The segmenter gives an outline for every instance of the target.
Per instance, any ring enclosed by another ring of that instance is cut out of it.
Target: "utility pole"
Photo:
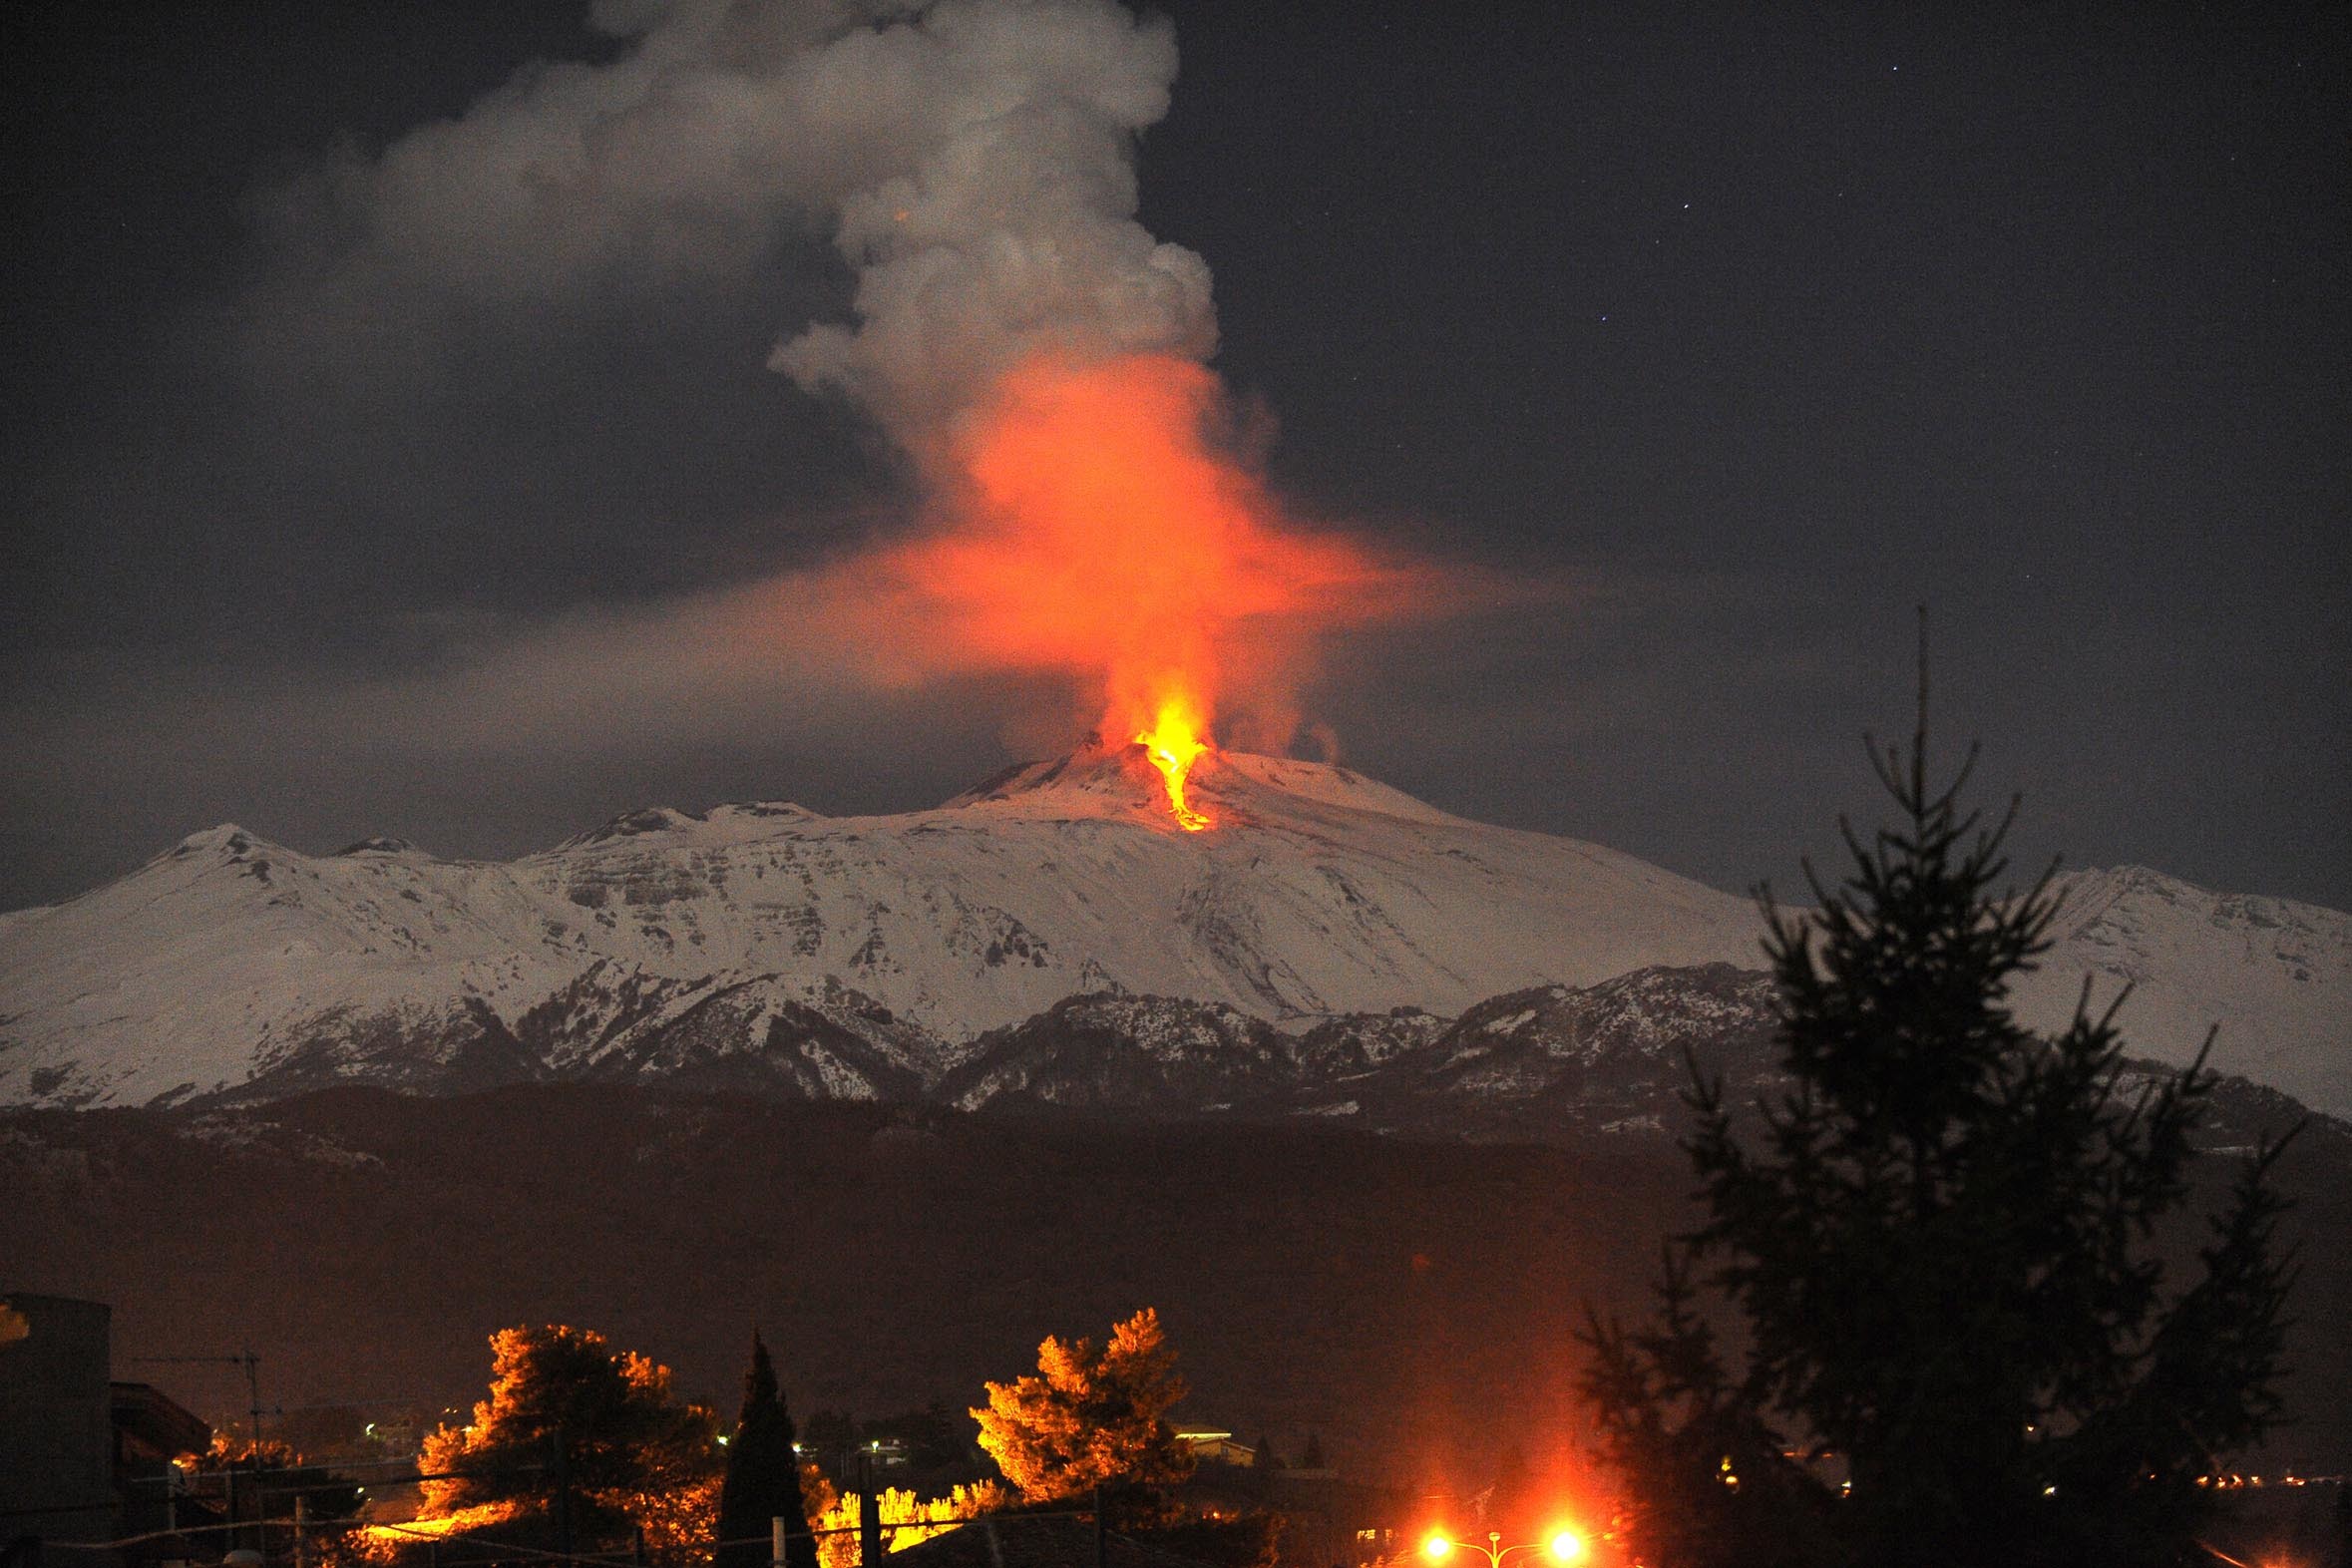
[[[874,1478],[876,1468],[874,1452],[870,1449],[860,1454],[861,1466],[862,1497],[860,1511],[860,1568],[879,1568],[883,1561],[881,1499]]]
[[[252,1463],[256,1471],[260,1469],[261,1417],[257,1371],[260,1358],[248,1347],[239,1354],[224,1356],[155,1356],[127,1358],[130,1363],[152,1365],[221,1365],[241,1367],[248,1384],[248,1408]],[[231,1454],[223,1471],[223,1503],[226,1523],[233,1526],[236,1521],[237,1488],[235,1482],[235,1460]],[[257,1474],[254,1483],[255,1546],[261,1546],[261,1488]]]
[[[294,1499],[293,1546],[294,1568],[309,1568],[309,1558],[306,1531],[308,1513],[307,1492],[297,1492]]]
[[[557,1520],[560,1552],[569,1560],[574,1554],[573,1507],[569,1446],[564,1428],[560,1423],[550,1435],[554,1448],[553,1459],[556,1483]]]
[[[258,1393],[257,1370],[259,1357],[248,1348],[242,1354],[240,1358],[244,1368],[248,1383],[250,1426],[253,1446],[257,1457],[262,1442],[261,1413],[261,1404]]]

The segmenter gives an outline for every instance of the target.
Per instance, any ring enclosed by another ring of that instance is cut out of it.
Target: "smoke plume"
[[[674,287],[759,288],[778,257],[822,232],[850,269],[843,309],[781,329],[768,363],[813,394],[853,402],[908,456],[924,497],[915,530],[770,585],[779,618],[863,628],[835,646],[879,681],[916,682],[992,670],[1052,675],[1070,683],[1085,720],[1115,732],[1179,697],[1202,719],[1245,708],[1260,742],[1286,744],[1321,634],[1351,621],[1409,613],[1426,601],[1432,579],[1287,521],[1239,454],[1224,388],[1205,363],[1217,343],[1208,264],[1136,222],[1138,137],[1166,113],[1178,58],[1172,28],[1105,0],[939,0],[925,5],[825,0],[599,0],[591,20],[625,45],[610,63],[535,66],[451,121],[416,130],[371,159],[350,152],[274,200],[287,233],[341,235],[343,242],[292,271],[254,351],[315,356],[340,337],[378,332],[383,298],[397,294],[450,314]]]

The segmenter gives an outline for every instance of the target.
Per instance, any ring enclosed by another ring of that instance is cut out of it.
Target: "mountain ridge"
[[[398,839],[366,838],[331,856],[305,856],[230,822],[188,836],[129,875],[60,905],[0,923],[0,1102],[72,1105],[167,1103],[336,1081],[477,1086],[496,1077],[664,1077],[787,1094],[894,1097],[929,1092],[972,1061],[983,1037],[1034,1024],[1069,999],[1104,992],[1213,1004],[1298,1037],[1326,1025],[1322,1049],[1360,1052],[1399,1007],[1447,1020],[1530,986],[1583,987],[1635,973],[1760,964],[1754,905],[1595,844],[1467,822],[1345,767],[1229,752],[1204,754],[1191,785],[1212,829],[1183,833],[1137,747],[1016,764],[924,812],[833,819],[784,800],[637,809],[515,861],[442,860]],[[2179,1064],[2213,1022],[2225,1025],[2217,1064],[2339,1113],[2352,1109],[2352,919],[2308,905],[2208,892],[2140,868],[2072,874],[2054,952],[2018,994],[2029,1023],[2063,1023],[2087,976],[2103,997],[2130,980],[2141,989],[2124,1016],[2140,1053]]]

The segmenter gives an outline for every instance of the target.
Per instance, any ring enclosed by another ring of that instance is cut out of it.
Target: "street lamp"
[[[1547,1550],[1557,1562],[1574,1562],[1582,1560],[1585,1554],[1585,1543],[1574,1530],[1562,1529],[1544,1543],[1520,1543],[1507,1546],[1501,1545],[1501,1532],[1489,1531],[1485,1543],[1454,1541],[1440,1531],[1431,1533],[1423,1543],[1423,1554],[1433,1562],[1443,1562],[1456,1547],[1480,1552],[1487,1560],[1490,1568],[1501,1568],[1504,1559],[1515,1552]]]

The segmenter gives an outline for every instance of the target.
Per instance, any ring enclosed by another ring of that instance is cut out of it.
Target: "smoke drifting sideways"
[[[1319,644],[1339,627],[1435,613],[1448,595],[1445,575],[1288,520],[1253,471],[1226,392],[1206,363],[1218,341],[1207,263],[1136,222],[1138,136],[1165,115],[1178,61],[1172,27],[1106,0],[597,0],[592,23],[627,43],[611,62],[531,67],[453,120],[418,129],[371,158],[348,152],[268,204],[284,231],[348,237],[323,259],[312,251],[256,303],[247,354],[260,374],[337,374],[346,340],[377,350],[391,295],[422,311],[455,299],[476,312],[524,297],[557,305],[621,289],[769,288],[778,235],[824,227],[855,281],[848,317],[788,327],[767,361],[815,396],[848,399],[907,456],[922,500],[912,524],[853,542],[822,565],[626,619],[632,685],[675,692],[669,708],[773,681],[902,690],[1003,672],[1067,691],[1066,729],[1124,736],[1173,692],[1240,742],[1280,750],[1294,735]],[[466,662],[464,688],[538,685],[561,656],[529,630]],[[588,715],[607,713],[608,683],[583,682]],[[576,647],[578,616],[546,633]]]

